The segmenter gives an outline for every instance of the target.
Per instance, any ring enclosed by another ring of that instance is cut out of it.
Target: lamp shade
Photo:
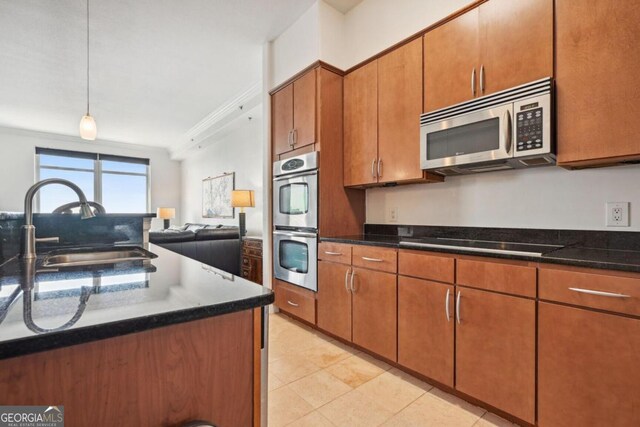
[[[247,207],[255,207],[255,199],[253,190],[233,190],[231,200],[232,207],[238,207],[242,208]]]
[[[160,208],[157,208],[157,217],[161,219],[171,219],[175,218],[175,208],[162,207],[158,207]]]

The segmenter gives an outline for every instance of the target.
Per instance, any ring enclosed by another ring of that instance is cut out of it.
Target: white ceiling
[[[337,10],[345,14],[364,0],[323,0]]]
[[[207,115],[262,79],[262,44],[280,34],[311,6],[314,0],[91,0],[91,112],[97,122],[99,139],[169,147]],[[0,125],[77,136],[79,121],[86,107],[86,4],[84,0],[0,0]]]

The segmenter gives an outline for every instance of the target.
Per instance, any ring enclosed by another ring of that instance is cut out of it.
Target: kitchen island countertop
[[[38,269],[30,286],[25,284],[25,270],[17,256],[0,265],[0,359],[84,343],[151,329],[264,306],[272,303],[275,297],[270,290],[239,277],[196,261],[155,245],[150,245],[149,250],[158,256],[154,259],[93,267],[63,268],[45,271]]]

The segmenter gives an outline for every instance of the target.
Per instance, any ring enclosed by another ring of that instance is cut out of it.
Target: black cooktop
[[[564,246],[556,245],[549,245],[525,243],[463,239],[441,238],[422,238],[418,239],[402,238],[399,243],[400,247],[428,249],[426,248],[439,249],[452,249],[473,253],[491,253],[511,255],[519,255],[531,257],[538,257],[562,248]]]

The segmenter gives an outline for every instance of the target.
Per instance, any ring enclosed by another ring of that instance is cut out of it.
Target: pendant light
[[[81,139],[90,140],[95,140],[97,135],[97,128],[96,123],[94,119],[90,114],[89,109],[89,0],[87,0],[87,5],[86,9],[87,13],[87,88],[87,110],[86,115],[83,116],[80,122],[79,129]]]

